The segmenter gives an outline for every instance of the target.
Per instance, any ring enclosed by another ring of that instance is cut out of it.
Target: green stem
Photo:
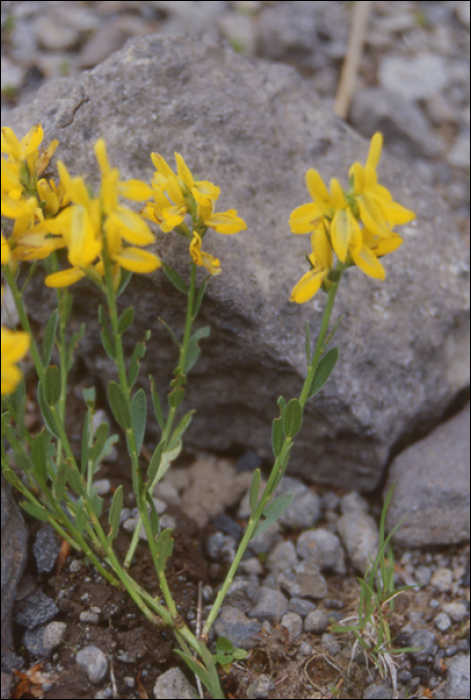
[[[280,469],[286,470],[287,466],[285,458],[292,441],[292,437],[285,437],[283,445],[273,466],[266,486],[256,509],[249,519],[246,530],[237,550],[236,555],[230,567],[223,584],[218,594],[203,628],[202,639],[206,641],[209,632],[218,614],[220,608],[230,587],[246,549],[252,537],[265,508],[273,493],[273,486],[278,480]],[[323,350],[335,299],[340,279],[336,282],[331,284],[328,295],[314,354],[307,374],[299,400],[303,409],[306,403],[315,373]]]
[[[32,333],[28,317],[26,313],[21,294],[16,284],[15,278],[8,265],[3,265],[2,271],[10,288],[21,323],[23,331],[27,332],[30,337],[30,351],[35,367],[37,373],[40,380],[44,384],[45,371],[43,365],[42,360]]]

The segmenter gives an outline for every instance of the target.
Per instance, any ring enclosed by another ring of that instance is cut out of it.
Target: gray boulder
[[[92,148],[98,136],[105,137],[112,163],[121,169],[121,177],[152,177],[151,151],[161,152],[173,165],[173,151],[181,151],[193,172],[221,186],[220,210],[236,206],[249,229],[231,237],[209,232],[205,249],[221,259],[222,274],[212,280],[201,313],[201,322],[212,325],[211,337],[190,376],[186,406],[199,409],[187,434],[186,446],[219,451],[251,448],[266,458],[271,455],[271,420],[277,416],[276,398],[299,395],[305,370],[304,325],[309,320],[314,338],[319,328],[324,302],[322,292],[302,307],[289,302],[290,290],[306,270],[304,253],[309,251],[309,236],[291,236],[287,223],[292,209],[310,200],[303,181],[307,168],[315,167],[327,182],[332,175],[346,180],[348,166],[357,159],[364,163],[369,146],[312,94],[311,85],[292,68],[248,59],[211,40],[154,35],[136,38],[91,71],[44,86],[32,102],[8,113],[8,123],[20,137],[35,123],[43,123],[46,143],[56,137],[60,143],[57,154],[74,174],[89,174],[95,184],[99,175]],[[401,228],[405,244],[384,262],[389,276],[385,283],[366,278],[359,270],[349,270],[340,290],[334,316],[345,315],[337,335],[341,360],[323,391],[310,403],[291,460],[290,473],[349,489],[372,490],[380,479],[392,445],[417,426],[434,426],[453,397],[470,382],[466,343],[469,325],[468,252],[449,214],[433,191],[414,178],[410,163],[384,155],[380,165],[380,178],[399,202],[417,211],[417,222]],[[159,315],[177,330],[183,327],[182,300],[160,270],[150,276],[134,278],[122,303],[136,305],[137,319],[124,340],[131,348],[150,326],[153,336],[141,365],[144,386],[149,372],[155,373],[159,388],[165,388],[176,360],[175,349],[158,319]],[[73,322],[87,321],[87,332],[78,351],[92,374],[105,383],[114,375],[109,359],[99,348],[95,289],[78,283]],[[186,277],[189,251],[181,238],[159,233],[156,251]],[[33,318],[42,325],[49,316],[54,293],[36,284],[27,298]],[[157,438],[156,421],[148,421],[148,438]]]

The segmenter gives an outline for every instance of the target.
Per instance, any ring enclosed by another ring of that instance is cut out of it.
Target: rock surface
[[[97,137],[105,136],[111,160],[125,177],[151,177],[150,151],[158,151],[173,163],[173,150],[181,151],[193,171],[221,186],[221,208],[237,207],[249,230],[230,238],[210,233],[207,250],[221,258],[222,274],[213,280],[202,308],[202,323],[209,322],[213,332],[189,381],[188,405],[198,409],[187,436],[187,445],[213,450],[252,448],[268,458],[271,452],[271,421],[277,414],[275,401],[281,393],[287,398],[300,392],[305,367],[303,328],[311,320],[315,336],[322,316],[323,297],[301,307],[288,303],[290,290],[305,271],[304,253],[309,247],[308,237],[290,235],[287,222],[292,209],[308,200],[303,175],[310,166],[319,170],[325,179],[342,175],[354,160],[365,161],[368,146],[312,94],[309,84],[290,67],[251,61],[210,40],[191,41],[152,35],[135,39],[92,71],[47,85],[32,102],[8,113],[8,124],[21,136],[37,121],[45,126],[45,143],[56,137],[60,143],[57,155],[75,174],[86,173],[96,183],[97,171],[92,148]],[[445,407],[469,381],[466,350],[469,298],[466,281],[469,268],[465,243],[450,224],[449,214],[432,191],[413,178],[403,163],[383,155],[379,177],[399,201],[417,211],[417,222],[403,227],[404,246],[386,261],[387,283],[367,279],[359,270],[350,270],[340,291],[336,314],[346,314],[337,335],[342,359],[316,403],[309,405],[289,469],[309,479],[361,490],[373,488],[380,479],[391,447],[406,432],[437,423]],[[150,325],[154,337],[141,364],[143,378],[153,371],[161,388],[170,379],[176,356],[172,344],[156,319],[161,315],[174,329],[182,327],[181,301],[159,270],[154,276],[132,280],[125,303],[136,305],[137,319],[127,338],[132,347]],[[87,332],[79,352],[96,377],[106,382],[114,375],[109,361],[99,349],[94,290],[78,284],[73,323],[87,322]],[[156,248],[163,258],[185,275],[188,253],[179,237],[159,235]],[[27,300],[33,317],[40,325],[50,316],[52,293],[42,287],[33,288]]]
[[[428,436],[405,450],[396,457],[390,468],[385,495],[394,481],[395,487],[385,524],[390,531],[404,516],[405,520],[394,536],[395,541],[404,546],[446,545],[469,541],[470,511],[470,409],[469,404],[459,414],[437,428]]]

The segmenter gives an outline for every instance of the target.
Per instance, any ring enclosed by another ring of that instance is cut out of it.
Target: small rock
[[[236,608],[224,605],[214,625],[214,630],[218,637],[223,636],[229,639],[236,648],[249,649],[253,644],[253,637],[261,632],[261,624],[256,620],[251,620],[241,611]],[[258,617],[258,615],[253,615],[251,610],[251,617]],[[269,615],[268,613],[264,619],[268,619]]]
[[[453,3],[458,18],[462,25],[469,29],[470,25],[470,3],[466,0],[457,0]]]
[[[323,634],[327,628],[328,624],[328,619],[324,612],[319,610],[315,610],[308,615],[304,622],[304,630],[307,632],[312,632],[316,634]]]
[[[303,641],[299,647],[298,651],[298,655],[302,657],[310,656],[311,655],[313,651],[313,647],[308,643],[304,641]]]
[[[41,590],[37,590],[25,599],[17,603],[15,615],[15,622],[28,629],[32,629],[52,619],[59,611],[53,600],[44,594]]]
[[[384,684],[379,683],[375,683],[366,687],[362,696],[363,700],[390,700],[392,697],[392,691],[390,687]]]
[[[340,517],[337,524],[338,531],[352,563],[359,572],[364,575],[371,565],[371,560],[374,560],[378,552],[379,540],[379,535],[377,526],[373,518],[363,511],[355,511],[344,514]]]
[[[39,658],[48,659],[51,653],[61,642],[65,634],[67,626],[64,622],[52,622],[47,625],[37,627],[32,630],[27,630],[23,637],[23,643],[28,650],[34,657]]]
[[[450,150],[446,155],[448,162],[452,165],[468,171],[470,170],[470,135],[469,130],[458,134],[454,143]]]
[[[246,697],[255,699],[262,698],[269,698],[273,692],[275,688],[273,681],[267,675],[263,674],[255,679],[248,687],[246,693]]]
[[[295,597],[291,597],[289,605],[290,612],[296,613],[302,617],[305,617],[314,610],[316,609],[316,605],[311,601],[301,598]]]
[[[416,662],[421,663],[426,661],[427,657],[432,654],[435,641],[435,635],[427,629],[420,629],[413,632],[410,636],[410,646],[414,647],[418,647],[419,651],[411,653]]]
[[[345,567],[344,555],[340,540],[336,535],[323,528],[316,528],[318,529],[303,532],[298,539],[297,544],[297,553],[301,558],[310,560],[322,570],[331,570],[337,573],[345,573]]]
[[[443,605],[443,612],[449,616],[453,622],[458,623],[462,622],[466,618],[468,613],[467,608],[462,602],[451,602]]]
[[[282,589],[288,592],[290,596],[295,596],[303,598],[323,599],[327,593],[327,584],[318,567],[307,559],[293,569],[288,570],[285,574],[280,574],[277,579],[277,582]]]
[[[249,548],[254,554],[259,554],[269,552],[273,547],[276,541],[279,539],[280,525],[279,521],[276,521],[263,532],[250,541]]]
[[[256,605],[259,597],[259,587],[257,579],[249,577],[236,576],[228,590],[225,600],[226,606],[234,607],[243,612],[246,613]]]
[[[98,625],[100,620],[100,615],[96,613],[94,613],[90,611],[82,611],[79,616],[80,621],[84,623],[94,625]]]
[[[360,511],[367,513],[369,510],[369,506],[367,501],[356,491],[352,491],[344,496],[340,499],[340,509],[343,514]]]
[[[332,656],[337,656],[340,652],[340,646],[337,638],[334,634],[324,633],[321,638],[322,644],[326,647],[328,651]]]
[[[444,697],[452,699],[470,698],[470,658],[469,654],[460,656],[453,659],[448,662],[448,675]]]
[[[111,484],[109,479],[99,479],[94,481],[93,485],[97,490],[97,494],[102,497],[103,497],[109,494],[111,490]]]
[[[84,668],[91,683],[96,684],[103,680],[108,670],[108,662],[104,653],[97,647],[93,645],[89,645],[78,652],[76,656],[76,662],[80,667]]]
[[[411,101],[430,98],[443,90],[448,83],[448,75],[444,58],[438,54],[426,53],[421,53],[411,56],[387,55],[381,59],[378,74],[378,78],[382,87],[393,92],[397,93]]]
[[[267,569],[276,573],[280,573],[296,566],[299,562],[294,544],[289,540],[283,540],[277,543],[270,553],[267,562]]]
[[[274,493],[275,498],[288,493],[293,493],[293,499],[290,505],[279,519],[280,525],[291,528],[307,528],[311,527],[318,521],[320,514],[321,501],[320,497],[308,488],[303,482],[298,479],[285,476],[280,483]]]
[[[172,668],[159,676],[154,684],[153,693],[154,698],[158,698],[162,700],[190,700],[198,695],[196,691],[186,678],[183,673],[179,668]]]
[[[284,615],[281,621],[281,626],[288,630],[291,639],[296,639],[302,633],[303,627],[303,621],[300,615],[293,612],[289,612]]]
[[[36,561],[38,573],[48,572],[52,571],[56,560],[60,550],[61,543],[54,529],[48,524],[39,529],[33,547],[33,551]]]
[[[441,632],[445,632],[450,629],[451,625],[451,621],[449,616],[442,612],[435,617],[434,622],[435,627]]]
[[[266,620],[276,624],[289,609],[289,604],[287,598],[279,591],[269,588],[266,586],[261,586],[259,599],[256,605],[250,610],[249,615],[252,618],[256,618],[260,620]]]
[[[442,593],[448,592],[451,588],[453,582],[452,571],[447,568],[438,568],[433,574],[431,580],[431,585],[438,589]]]
[[[225,535],[221,532],[217,532],[210,536],[207,545],[207,550],[211,559],[216,560],[222,560],[226,563],[232,563],[235,557],[237,544],[233,538]]]

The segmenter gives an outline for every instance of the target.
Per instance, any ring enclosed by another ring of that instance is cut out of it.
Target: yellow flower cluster
[[[92,197],[82,177],[71,177],[65,165],[59,161],[58,168],[61,184],[62,182],[73,206],[64,209],[53,219],[45,220],[44,225],[48,232],[62,237],[68,250],[68,259],[72,267],[46,276],[45,284],[51,287],[69,286],[89,273],[92,277],[94,272],[104,277],[104,249],[113,265],[113,279],[115,288],[119,285],[121,268],[139,273],[150,273],[161,265],[159,258],[153,254],[135,247],[147,245],[154,242],[155,238],[147,225],[138,214],[118,203],[120,194],[134,201],[143,201],[151,195],[151,188],[145,183],[138,180],[121,181],[119,177],[119,171],[109,165],[105,144],[102,138],[95,143],[95,153],[101,173],[101,185],[98,197]]]
[[[403,240],[392,228],[412,221],[415,217],[415,213],[394,201],[389,191],[378,183],[376,171],[382,148],[382,134],[376,133],[371,140],[368,156],[364,166],[357,162],[350,167],[350,191],[344,192],[336,178],[331,180],[329,192],[317,170],[310,169],[306,175],[306,184],[313,201],[297,208],[291,213],[290,222],[291,231],[296,234],[311,234],[312,253],[308,256],[312,269],[305,274],[292,290],[291,301],[304,303],[313,297],[326,280],[333,267],[333,253],[344,266],[354,264],[370,277],[384,280],[385,272],[379,258],[397,249]]]
[[[152,152],[151,157],[156,170],[152,183],[152,193],[153,201],[147,203],[141,213],[147,219],[158,224],[163,232],[169,232],[175,229],[180,233],[190,239],[189,251],[193,262],[200,266],[204,266],[212,275],[220,273],[220,261],[202,250],[202,240],[209,227],[223,234],[232,234],[247,229],[246,223],[238,216],[235,208],[222,212],[215,212],[214,207],[220,193],[219,188],[209,181],[200,181],[195,178],[179,153],[175,153],[177,173],[173,171],[162,156]],[[193,226],[191,233],[185,223],[188,214]]]
[[[1,396],[13,393],[21,379],[21,372],[16,365],[24,356],[29,349],[30,341],[29,335],[25,332],[21,331],[16,332],[1,326]],[[9,263],[9,250],[2,233],[1,240],[1,265]],[[3,298],[3,287],[2,289],[2,300]]]

